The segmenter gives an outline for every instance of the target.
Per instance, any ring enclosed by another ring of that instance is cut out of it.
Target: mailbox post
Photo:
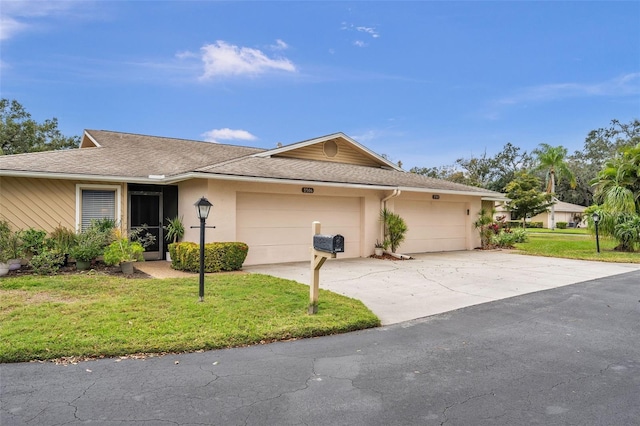
[[[340,252],[344,252],[344,237],[341,235],[321,235],[321,222],[314,221],[312,224],[312,233],[313,243],[311,259],[311,272],[310,295],[310,301],[308,309],[308,314],[316,314],[318,309],[319,279],[319,272],[321,267],[328,258],[336,258],[336,253]]]

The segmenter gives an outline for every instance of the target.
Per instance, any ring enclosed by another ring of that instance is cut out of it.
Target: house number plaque
[[[314,188],[310,187],[302,187],[302,193],[310,194],[314,193]]]

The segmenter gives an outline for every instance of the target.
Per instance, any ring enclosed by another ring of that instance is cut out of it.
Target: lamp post
[[[595,227],[596,241],[597,253],[600,253],[599,241],[598,224],[600,220],[600,217],[598,213],[596,212],[594,212],[592,216],[592,218],[594,222]]]
[[[200,221],[200,260],[199,283],[199,292],[200,302],[204,302],[204,257],[205,235],[205,222],[208,217],[212,204],[203,196],[195,205],[197,212],[197,216]]]

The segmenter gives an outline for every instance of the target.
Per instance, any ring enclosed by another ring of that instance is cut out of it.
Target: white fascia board
[[[308,140],[287,145],[281,147],[266,151],[257,153],[252,155],[253,157],[266,158],[285,152],[292,150],[302,148],[311,145],[323,142],[334,139],[338,137],[346,137],[341,133],[335,133],[333,134]]]
[[[103,175],[71,174],[60,173],[40,172],[12,171],[8,171],[0,171],[0,177],[5,176],[12,177],[36,178],[86,181],[114,182],[141,183],[150,184],[154,183],[159,184],[166,184],[169,179],[160,179],[140,177],[107,176]]]
[[[84,137],[86,137],[97,147],[101,147],[101,146],[95,139],[92,135],[85,130],[84,133]],[[82,140],[81,138],[80,145],[82,145]]]
[[[180,181],[193,178],[225,180],[247,182],[272,183],[298,185],[320,186],[358,189],[391,190],[398,189],[404,192],[414,192],[440,194],[461,195],[466,195],[479,197],[496,196],[494,194],[483,192],[461,191],[426,188],[398,186],[392,185],[379,185],[357,184],[334,182],[269,178],[205,173],[188,173],[179,177]]]
[[[510,200],[509,198],[505,196],[501,197],[496,195],[492,195],[488,196],[483,196],[482,199],[484,201],[490,201],[501,202],[505,202]]]

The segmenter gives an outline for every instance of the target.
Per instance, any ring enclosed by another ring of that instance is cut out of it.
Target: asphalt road
[[[4,364],[0,368],[0,425],[30,425],[262,425],[640,425],[640,271],[623,274],[483,304],[425,318],[356,333],[235,349],[145,359],[107,359],[64,366],[47,363]]]

